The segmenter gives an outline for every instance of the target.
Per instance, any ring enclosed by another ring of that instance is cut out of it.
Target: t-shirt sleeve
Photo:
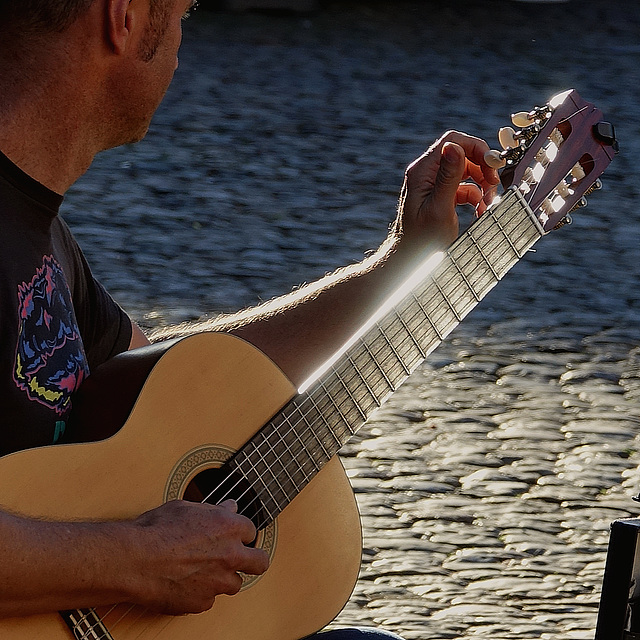
[[[71,271],[71,278],[68,277],[76,318],[84,346],[89,368],[93,369],[116,355],[128,349],[132,334],[132,324],[129,317],[94,276],[83,253],[66,225],[62,222],[62,241],[65,246],[65,252],[69,262],[66,267]]]
[[[89,270],[87,277],[87,296],[81,305],[83,319],[77,318],[84,345],[89,367],[93,369],[118,354],[127,350],[130,344],[132,333],[132,324],[128,316],[104,288],[92,275]]]

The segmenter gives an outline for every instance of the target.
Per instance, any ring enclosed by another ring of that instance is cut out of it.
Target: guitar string
[[[288,407],[290,413],[295,413],[296,411],[300,414],[300,418],[304,421],[307,420],[308,413],[304,411],[304,405],[310,402],[314,404],[313,396],[311,393],[310,395],[296,398],[295,401],[295,406],[292,402]],[[300,463],[298,462],[297,466],[302,473],[308,478],[307,474],[304,469],[306,463]],[[271,442],[268,438],[268,436],[266,436],[265,440],[270,449],[274,452],[274,448]],[[284,471],[292,478],[292,474],[297,475],[295,471],[290,472],[290,470],[286,467],[284,467]],[[339,385],[340,387],[344,386],[349,391],[350,387],[348,381],[343,385]],[[290,422],[290,416],[286,415],[282,422]],[[339,371],[334,371],[332,377],[340,375]],[[356,344],[356,348],[361,348],[365,345],[360,344]],[[298,426],[301,420],[298,420],[299,421],[291,426],[295,427]],[[371,396],[376,403],[375,395],[371,393]],[[289,448],[285,438],[284,443],[285,447]],[[319,438],[318,442],[322,447],[322,440]],[[354,401],[354,405],[358,405],[358,401]],[[376,354],[372,354],[375,361]],[[317,408],[314,407],[314,412],[317,412]],[[393,385],[390,385],[390,389],[393,389]],[[311,457],[311,461],[313,464],[313,457]],[[304,432],[305,437],[308,432]],[[338,440],[337,440],[339,444],[343,444]],[[316,418],[313,423],[317,422]],[[376,362],[380,362],[379,358]],[[297,463],[297,459],[293,461]],[[249,458],[252,456],[249,454]],[[230,492],[233,489],[229,489]]]
[[[125,612],[121,613],[120,617],[114,622],[109,624],[109,627],[114,630],[126,619],[124,618],[129,618],[131,613],[137,606],[133,604],[129,604]],[[116,605],[109,610],[101,620],[101,621],[105,622],[107,617],[113,613],[117,609],[119,605]],[[144,615],[147,610],[143,607],[142,610],[138,615],[137,619],[140,619]]]
[[[304,403],[308,400],[313,398],[313,393],[317,390],[317,386],[315,390],[309,392],[300,404],[299,410],[303,419],[292,425],[290,430],[292,431],[302,422],[305,421],[306,429],[302,433],[303,439],[308,431],[310,434],[313,430],[312,427],[316,425],[318,421],[318,419],[315,415],[310,422],[306,422],[305,419],[305,414],[303,410]],[[352,374],[351,379],[342,381],[341,383],[336,384],[335,382],[330,385],[329,393],[335,395],[339,398],[342,395],[343,400],[339,400],[340,404],[344,405],[344,400],[346,397],[342,394],[338,394],[334,391],[337,388],[343,387],[346,383],[347,385],[355,378],[357,380],[360,374],[356,368],[347,370]],[[393,353],[388,349],[377,349],[373,355],[374,361],[378,362],[379,366],[384,367],[385,360],[389,359]],[[466,257],[470,257],[469,262],[458,265],[462,271],[473,259],[476,252],[470,248],[465,248],[458,259],[460,262]],[[112,625],[111,628],[115,629],[125,617],[128,617],[133,609],[131,606],[128,611],[124,612],[119,620]],[[260,492],[251,502],[251,504],[259,501],[261,504],[264,500],[264,492]],[[427,303],[438,298],[441,292],[432,289],[431,297]],[[420,311],[417,310],[413,317],[409,319],[409,323],[420,315]],[[304,472],[304,461],[301,465],[298,461],[298,467],[306,476],[306,472]],[[380,359],[380,361],[376,360],[376,355],[379,355],[380,351],[386,356]],[[421,285],[424,289],[429,289],[431,284],[432,283],[428,283]],[[481,235],[485,236],[489,233],[491,233],[491,228],[489,228]],[[342,411],[339,409],[341,416],[350,413],[347,411]],[[375,338],[374,344],[380,343],[379,338]],[[327,377],[332,379],[336,377],[333,373]],[[318,416],[320,415],[316,408],[314,406],[314,411]],[[273,445],[269,442],[269,446],[274,453]],[[144,615],[143,611],[138,617],[139,620]],[[227,495],[229,495],[233,488],[228,490]],[[107,614],[101,619],[106,621]],[[219,486],[221,487],[227,479],[225,479]],[[295,453],[293,457],[294,463],[296,460]],[[357,401],[352,400],[353,404],[357,404]],[[396,359],[400,360],[396,354],[394,354]],[[112,613],[114,609],[112,608],[108,613]],[[406,331],[407,335],[410,336],[410,332]],[[497,249],[492,249],[489,253],[496,250]],[[484,256],[487,259],[492,256]],[[161,616],[156,615],[155,618],[159,618]],[[102,638],[106,638],[107,636],[102,635]],[[348,425],[347,424],[347,429],[351,430]],[[244,492],[243,496],[247,493],[248,492]],[[473,290],[471,286],[469,290]],[[282,466],[284,470],[286,467]],[[486,225],[490,227],[492,225]],[[454,258],[452,255],[452,261]],[[446,288],[446,285],[442,285]]]
[[[290,486],[297,486],[297,492],[299,492],[300,475],[304,476],[304,481],[307,482],[310,476],[314,474],[313,468],[307,471],[308,462],[308,458],[302,459],[297,453],[294,458],[283,465],[282,457],[276,460],[277,464],[271,463],[272,473],[274,469],[278,470],[278,464],[293,479],[289,486],[279,483],[282,496],[288,500],[292,499],[288,491]],[[341,399],[339,408],[344,418],[344,422],[349,430],[351,425],[356,426],[353,420],[348,415],[352,410],[351,402],[345,402],[346,398],[342,384],[339,385],[341,396],[335,393],[336,384],[332,384],[333,389],[328,392]],[[253,507],[254,503],[259,502],[271,516],[277,515],[271,507],[266,495],[265,491],[258,490],[254,498],[250,503],[247,508]],[[317,415],[312,415],[311,419],[306,419],[307,425],[307,430],[300,436],[308,442],[313,438],[319,438],[312,433],[313,429],[321,426],[321,423]],[[272,482],[270,487],[268,484],[266,488],[272,500],[276,509],[282,509],[282,499]],[[306,398],[304,402],[299,402],[303,411],[305,410]],[[311,462],[313,462],[313,451],[311,454]],[[348,404],[348,409],[345,409],[345,404]],[[269,464],[267,460],[264,464]],[[269,447],[273,450],[273,446]],[[304,451],[300,453],[308,453]]]
[[[210,499],[211,495],[220,489],[227,480],[231,480],[234,478],[231,476],[226,477],[207,497],[204,501]],[[263,498],[264,496],[264,491],[260,491],[252,501],[247,506],[247,508]],[[238,481],[233,487],[230,487],[224,497],[225,500],[231,493],[238,485],[242,481]],[[317,425],[317,417],[312,424],[307,424],[307,429],[303,433],[303,435],[310,431],[310,427]],[[336,385],[334,381],[333,388],[335,389],[336,387],[344,391],[343,388],[345,385],[339,382]],[[352,431],[349,427],[349,421],[342,415],[343,419],[349,431]],[[293,462],[296,462],[299,468],[302,470],[304,469],[304,462],[302,466],[296,458]],[[274,447],[271,443],[267,441],[270,449],[275,453]],[[240,498],[244,497],[250,490],[250,489],[241,494]],[[300,424],[301,420],[300,420],[291,427],[294,428]],[[280,435],[280,440],[282,440],[282,436],[276,431],[271,433],[276,433],[276,436]],[[329,378],[335,378],[333,371]],[[284,470],[285,469],[280,460],[276,460],[278,461],[281,467],[282,465]],[[282,491],[283,495],[288,498],[290,497],[286,495],[286,492]],[[276,507],[278,507],[277,501],[273,500]],[[272,500],[274,495],[269,492],[272,498]],[[264,462],[265,460],[264,456],[261,455]],[[264,500],[261,500],[262,503],[264,507]],[[305,402],[307,398],[303,399],[303,403]],[[519,257],[516,252],[515,257]],[[453,326],[458,323],[453,322]],[[462,255],[468,252],[464,251]],[[356,380],[358,376],[356,371]],[[353,403],[357,407],[357,403]],[[387,350],[385,353],[389,353]],[[303,415],[303,421],[304,419],[304,413]],[[250,459],[249,461],[250,465],[251,463]],[[242,472],[241,468],[239,472]],[[268,492],[268,487],[266,487],[266,488]],[[288,461],[290,462],[286,464],[288,464],[292,461]],[[306,475],[304,471],[302,472]],[[287,435],[285,432],[285,436]],[[508,211],[509,209],[505,210]],[[437,298],[437,293],[436,296]],[[339,393],[338,396],[339,398]],[[246,512],[246,507],[245,510]]]
[[[306,424],[306,431],[312,432],[312,426],[316,425],[317,417],[312,422],[308,422],[305,415],[302,411],[297,405],[294,400],[295,407],[300,413],[302,417],[302,421]],[[121,618],[115,623],[111,626],[114,628],[126,617],[130,614],[134,607],[132,605],[126,612],[122,614]],[[451,309],[456,316],[457,314],[455,308],[449,301],[442,291],[438,291],[442,296],[447,304]],[[206,502],[223,484],[227,478],[224,479],[216,489],[215,489],[201,502]],[[348,431],[352,432],[352,428],[349,425],[341,410],[338,408],[340,415],[345,422],[347,427]],[[355,365],[349,371],[355,371],[355,375],[356,379],[362,378]],[[345,382],[341,380],[338,385],[334,385],[340,388],[344,388],[348,390],[348,388]],[[259,500],[262,504],[262,495],[260,492],[252,501],[252,503]],[[330,379],[335,377],[339,378],[339,374],[333,370],[332,373],[327,377]],[[107,614],[100,619],[101,622],[106,619],[110,613],[114,611],[115,607],[112,607]],[[372,356],[374,362],[382,371],[382,366],[375,357]],[[409,339],[413,339],[414,337],[405,325],[405,330],[409,337]],[[357,401],[352,397],[351,400],[357,409],[360,410],[360,408]],[[312,398],[313,391],[305,395],[307,396],[303,400],[303,404],[307,399]],[[397,353],[394,353],[399,363],[404,366],[403,360],[399,357]],[[380,327],[376,327],[376,331],[380,333],[384,338],[385,334]],[[370,395],[376,404],[378,404],[377,400],[371,390],[369,390]],[[231,495],[231,491],[237,487],[238,483],[236,485],[227,491],[226,497],[227,496]],[[435,289],[439,289],[436,278],[431,278],[432,282],[436,285]],[[304,472],[304,462],[301,466],[298,462],[299,469],[306,475],[306,472]],[[298,424],[300,424],[300,419],[295,425],[291,425],[290,431],[293,431]],[[270,447],[274,454],[278,455],[271,444],[265,439],[268,443]],[[470,291],[477,297],[476,293],[470,285],[469,287]],[[534,195],[541,184],[539,182],[534,190]],[[578,114],[582,109],[578,111],[567,119],[571,118]],[[366,411],[363,415],[363,422],[366,421]],[[462,256],[470,250],[466,248],[462,255]],[[464,272],[459,268],[461,274],[465,280],[464,276]],[[388,355],[390,350],[384,350],[384,353]],[[419,343],[415,343],[415,339],[414,341],[415,345],[420,349]],[[139,615],[138,619],[144,615],[144,611]],[[250,490],[246,490],[242,495],[243,496]],[[314,410],[320,415],[315,406]],[[107,636],[103,634],[102,638],[106,638]],[[283,466],[283,470],[286,470],[286,467]],[[454,327],[458,324],[454,322]],[[377,338],[374,341],[374,343],[378,341]],[[391,391],[395,390],[392,386]],[[364,345],[364,336],[362,342]],[[483,254],[483,258],[487,258]],[[294,462],[295,460],[295,456],[293,456]],[[308,477],[304,479],[308,481]],[[431,296],[436,298],[437,296]],[[516,256],[519,257],[517,254],[516,252]],[[386,320],[387,318],[382,319]],[[322,384],[322,382],[319,383]],[[434,328],[435,330],[435,325]],[[339,393],[338,396],[339,398]],[[160,616],[155,616],[158,617]],[[86,634],[85,635],[86,638]]]
[[[151,611],[144,607],[139,607],[136,605],[129,605],[127,610],[121,614],[119,619],[115,622],[107,624],[107,618],[116,609],[121,605],[114,605],[106,614],[97,618],[100,624],[107,628],[106,635],[101,636],[102,639],[108,639],[112,638],[111,633],[127,618],[128,625],[134,625],[146,615],[149,614],[151,618],[148,623],[144,625],[136,637],[141,637],[139,636],[148,631],[154,621],[160,620],[163,616]],[[156,636],[172,621],[170,617],[157,633]],[[139,609],[137,616],[133,620],[130,613],[135,609]]]
[[[226,493],[225,498],[230,495],[230,492],[234,489],[236,488],[238,483],[236,483],[236,485],[228,490],[227,495]],[[262,497],[262,494],[265,492],[261,492],[253,501],[254,502]],[[225,480],[220,484],[218,488],[214,489],[214,492],[220,488],[225,481],[229,479],[230,478],[225,478]],[[302,469],[304,468],[304,464],[300,465],[299,461],[298,463],[298,467]],[[269,446],[272,450],[273,452],[273,445],[269,442],[268,441]],[[337,386],[340,388],[341,388],[345,385],[343,385],[339,383]],[[348,420],[344,419],[345,423],[347,423],[347,427],[349,426],[348,424]],[[276,501],[274,499],[274,504],[276,504],[276,508],[278,506]],[[242,497],[248,492],[246,492],[240,497]],[[301,422],[299,420],[298,422],[295,426]],[[210,498],[210,496],[208,496],[205,500]],[[297,462],[297,460],[294,460],[294,462]],[[333,375],[329,377],[334,377]],[[334,389],[336,385],[334,384]],[[305,430],[308,431],[309,431],[309,429]],[[262,456],[263,458],[264,461],[264,456]],[[313,423],[317,422],[317,420]],[[278,435],[277,432],[276,435]],[[284,491],[283,494],[285,493]]]
[[[313,400],[313,394],[320,388],[317,385],[314,390],[306,394],[299,406],[296,406],[296,410],[300,413],[302,419],[293,424],[291,424],[289,432],[295,431],[295,429],[301,422],[305,422],[306,428],[302,433],[303,439],[308,431],[313,437],[313,427],[317,425],[318,419],[321,415],[318,410],[316,406],[314,406],[314,411],[317,415],[310,421],[306,421],[306,415],[302,409],[302,407],[307,400]],[[388,359],[392,355],[394,355],[400,364],[402,364],[401,360],[397,353],[394,354],[388,349],[378,349],[375,354],[372,354],[372,358],[375,364],[379,367],[384,368],[384,361]],[[326,392],[330,395],[335,395],[340,398],[341,394],[335,392],[335,388],[344,388],[346,384],[349,384],[355,377],[356,381],[361,376],[358,369],[354,367],[347,370],[352,374],[351,380],[342,380],[336,384],[335,380],[330,385],[331,390]],[[420,287],[426,290],[422,292],[424,296],[424,293],[430,288],[434,289],[431,292],[431,296],[427,302],[428,307],[428,303],[436,299],[440,296],[443,297],[448,306],[450,306],[455,316],[455,310],[447,299],[437,287],[432,287],[432,282],[428,282],[420,285]],[[256,496],[249,504],[245,509],[245,512],[248,507],[254,503],[258,502],[263,505],[264,501],[264,492],[260,491]],[[464,249],[458,260],[473,253],[467,265],[472,261],[475,255],[475,247],[473,251],[470,247]],[[344,416],[348,415],[349,411],[343,412],[338,406],[338,411],[341,417],[344,421],[347,427],[348,431],[352,432],[352,428],[349,425],[347,418]],[[114,628],[126,617],[130,614],[134,607],[132,605],[129,610],[122,614],[121,618],[111,626]],[[476,237],[476,241],[480,241],[484,235],[485,236],[492,231],[493,225],[487,224],[487,229],[482,231],[484,232],[481,235]],[[301,464],[297,460],[296,456],[297,454],[292,455],[292,460],[297,463],[298,468],[303,472],[306,477],[306,472],[304,472],[304,468],[305,462]],[[213,493],[221,487],[231,477],[227,477],[219,484],[217,488],[212,491],[203,502],[210,498]],[[379,354],[381,350],[385,356],[379,363],[375,356]],[[228,489],[225,497],[231,495],[231,491],[232,491],[238,486],[238,482],[232,488]],[[277,454],[271,443],[267,440],[265,440],[268,444],[273,453],[277,455]],[[332,379],[336,378],[335,372],[333,372],[327,376],[328,379]],[[420,311],[416,311],[413,317],[409,321],[413,320],[420,315]],[[342,398],[338,400],[340,404],[344,405],[344,399],[347,397],[342,394]],[[104,621],[109,613],[113,612],[114,608],[112,608],[102,619]],[[351,398],[351,402],[357,407],[358,406],[357,401]],[[373,343],[376,344],[380,341],[378,336],[374,339]],[[411,333],[405,328],[406,332],[410,340],[411,338]],[[464,269],[463,265],[458,264],[458,266],[461,270],[461,274]],[[489,254],[497,249],[497,247],[490,249]],[[249,489],[242,494],[241,498],[248,493]],[[488,261],[488,256],[483,254],[483,258]],[[138,617],[139,620],[144,614],[144,610]],[[455,249],[456,248],[452,246],[451,250],[452,254]],[[472,287],[469,286],[470,291],[475,293]],[[509,207],[504,213],[504,216],[509,211]],[[287,468],[280,463],[284,470]],[[453,255],[450,255],[453,262],[454,260]],[[379,328],[376,330],[381,332],[383,331]],[[375,402],[375,397],[371,394],[370,394],[374,400]],[[453,322],[454,327],[458,322]],[[393,391],[395,387],[391,387],[391,391]],[[466,233],[467,235],[471,232],[467,231]],[[308,477],[304,479],[308,482]],[[274,502],[278,508],[278,504],[274,501]],[[276,429],[276,431],[272,432],[278,434]],[[287,466],[288,465],[291,461],[287,462]],[[286,494],[283,490],[283,494],[287,495]],[[288,473],[289,477],[292,476]],[[482,253],[481,249],[480,251],[481,255]],[[516,258],[518,257],[516,252]],[[361,422],[365,422],[362,419]],[[331,429],[330,425],[328,429]],[[314,475],[312,471],[312,477]],[[265,489],[268,490],[266,486]],[[432,277],[435,278],[435,275]],[[424,313],[424,310],[421,311]],[[521,234],[521,236],[525,234]],[[484,247],[485,249],[488,247]],[[375,331],[372,333],[376,333]],[[303,451],[301,448],[301,452]],[[363,341],[364,343],[364,336]]]

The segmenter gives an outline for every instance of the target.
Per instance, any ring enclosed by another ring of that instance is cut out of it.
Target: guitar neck
[[[518,191],[510,188],[501,200],[463,233],[427,274],[416,273],[393,297],[392,304],[385,305],[324,368],[322,372],[247,443],[228,463],[235,474],[241,474],[254,489],[263,507],[258,525],[264,526],[276,517],[366,421],[373,411],[387,399],[500,280],[545,232]]]

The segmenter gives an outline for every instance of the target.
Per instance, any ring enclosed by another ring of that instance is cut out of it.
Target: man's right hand
[[[132,523],[138,530],[137,543],[138,547],[139,575],[133,589],[134,602],[155,611],[172,615],[201,612],[210,609],[217,595],[223,594],[232,595],[237,593],[243,584],[239,572],[255,575],[263,574],[268,568],[269,560],[266,551],[249,546],[257,534],[252,521],[238,513],[235,501],[228,500],[217,506],[181,501],[172,501],[143,514]]]

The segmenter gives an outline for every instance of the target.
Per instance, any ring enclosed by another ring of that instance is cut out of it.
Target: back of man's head
[[[61,32],[71,25],[79,16],[91,6],[93,0],[0,0],[0,31],[6,33],[21,33],[25,36]]]

